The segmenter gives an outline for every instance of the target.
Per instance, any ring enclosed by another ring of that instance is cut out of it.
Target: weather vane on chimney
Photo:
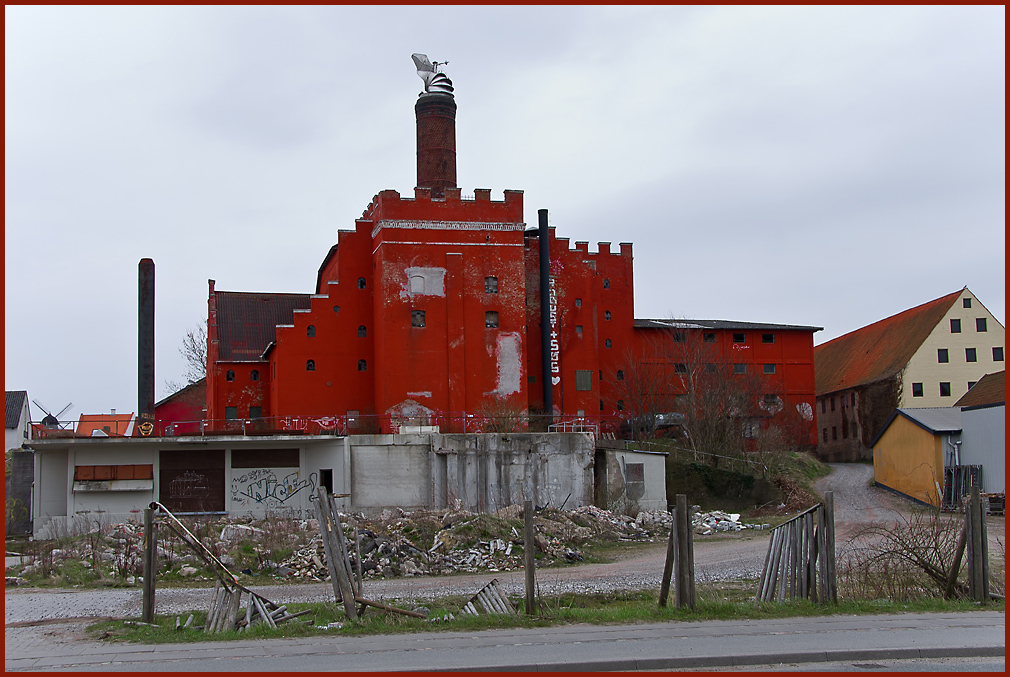
[[[428,94],[446,94],[453,97],[453,88],[451,80],[444,73],[440,72],[439,67],[449,63],[448,61],[444,62],[431,62],[425,54],[420,54],[416,53],[411,55],[416,67],[418,76],[424,81],[425,87],[425,92],[421,96]]]

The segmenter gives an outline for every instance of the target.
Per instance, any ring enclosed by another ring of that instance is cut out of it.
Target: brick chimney
[[[434,93],[425,93],[420,96],[415,106],[417,137],[417,188],[431,188],[433,197],[444,197],[445,188],[456,188],[456,152],[455,125],[456,105],[452,94]]]

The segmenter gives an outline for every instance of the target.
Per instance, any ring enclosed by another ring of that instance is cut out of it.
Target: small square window
[[[422,328],[426,326],[426,316],[424,310],[411,310],[411,326],[414,327]]]
[[[733,333],[733,343],[742,344],[746,342],[746,338],[745,334],[741,333]]]
[[[592,370],[576,370],[575,374],[576,378],[576,391],[592,391]]]
[[[949,397],[951,394],[951,388],[949,382],[940,382],[939,387],[939,392],[941,397]]]
[[[237,411],[237,407],[233,406],[225,406],[225,418],[228,420],[234,420],[238,418]]]
[[[610,321],[611,319],[611,312],[608,310],[604,312],[604,320],[606,321]]]
[[[948,349],[943,348],[937,350],[938,359],[938,363],[949,363],[949,356]]]
[[[1004,351],[1003,347],[992,347],[992,358],[994,362],[999,362],[1004,361]]]
[[[912,383],[912,393],[913,397],[923,397],[923,383]]]
[[[983,317],[984,318],[976,318],[976,332],[987,332],[987,319]]]
[[[687,365],[684,363],[676,363],[674,366],[674,372],[680,374],[686,374],[688,370],[687,369]]]
[[[535,384],[536,382],[536,376],[534,375],[529,375],[528,378],[528,383],[531,384]]]
[[[583,326],[581,325],[576,325],[575,330],[577,336],[581,337],[583,334]]]
[[[486,328],[497,328],[499,325],[499,315],[498,311],[485,311],[485,324]]]
[[[707,343],[712,343],[716,342],[716,334],[713,332],[707,332],[703,334],[703,341]]]
[[[581,307],[582,305],[582,299],[580,298],[576,298],[574,302],[575,307]]]
[[[975,348],[966,348],[965,351],[966,362],[977,362],[977,354]]]
[[[262,408],[259,406],[250,406],[249,413],[249,417],[252,419],[256,419],[261,417],[262,413]]]
[[[358,337],[366,337],[367,335],[367,329],[365,325],[360,325],[358,328]]]
[[[763,364],[763,374],[776,374],[776,364]]]
[[[498,281],[497,277],[493,276],[486,276],[485,279],[485,293],[498,293]]]
[[[734,366],[734,374],[747,374],[747,365],[742,363],[735,363]]]
[[[762,334],[762,343],[767,344],[771,344],[775,343],[775,335],[770,333]]]
[[[965,297],[963,300],[963,308],[971,308],[972,306],[972,301],[970,297]]]
[[[624,403],[623,399],[618,399],[616,405],[617,403],[617,410],[619,411],[623,411],[624,409]]]
[[[717,369],[715,363],[705,363],[704,368],[704,372],[711,374],[716,373]]]
[[[961,333],[961,323],[960,319],[950,319],[950,329],[951,333]]]

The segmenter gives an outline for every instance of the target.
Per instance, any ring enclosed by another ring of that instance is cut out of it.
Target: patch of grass
[[[452,620],[423,620],[369,609],[357,622],[347,622],[340,605],[332,603],[290,603],[287,607],[294,612],[310,609],[312,613],[274,628],[258,625],[248,632],[233,631],[209,635],[193,628],[175,630],[176,616],[157,616],[155,622],[158,627],[137,625],[132,621],[102,621],[87,628],[92,637],[100,639],[153,643],[171,643],[333,635],[355,636],[412,632],[453,631],[475,631],[508,628],[531,628],[570,624],[630,624],[634,623],[801,617],[927,612],[959,612],[979,609],[979,604],[967,601],[948,601],[933,598],[906,602],[886,600],[843,600],[837,605],[817,605],[801,599],[779,603],[760,603],[753,600],[754,580],[698,588],[696,609],[679,609],[674,606],[658,607],[658,592],[654,590],[583,594],[568,594],[540,599],[540,614],[531,618],[523,614],[507,615],[461,616],[459,610],[467,599],[460,597],[446,597],[429,603],[429,618],[436,619],[452,614]],[[203,625],[206,612],[194,612],[194,626]],[[1004,601],[985,605],[986,610],[1004,611]],[[409,609],[412,605],[390,600],[391,605]],[[518,610],[522,608],[522,600],[515,596],[511,600]],[[326,628],[329,623],[343,623],[341,628]],[[178,617],[184,623],[189,614]]]

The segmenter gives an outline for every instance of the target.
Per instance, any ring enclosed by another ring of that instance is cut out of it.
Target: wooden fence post
[[[672,518],[664,567],[659,598],[659,606],[664,608],[667,604],[672,574],[676,550],[676,523],[675,506],[668,506]]]
[[[686,606],[694,609],[694,588],[692,555],[693,545],[690,541],[693,533],[686,495],[677,493],[676,500],[675,527],[677,536],[675,565],[676,573],[676,586],[675,595],[678,608]]]
[[[824,496],[825,542],[825,551],[823,555],[826,561],[826,581],[827,595],[824,601],[837,605],[838,601],[837,594],[837,584],[835,550],[835,526],[834,513],[833,492],[827,491]]]
[[[969,596],[975,601],[987,602],[989,597],[987,567],[988,562],[986,525],[985,520],[985,512],[978,485],[971,488],[970,498],[966,509],[967,547],[967,560],[969,576]]]
[[[339,516],[334,514],[324,487],[319,487],[317,491],[319,500],[317,505],[324,548],[327,558],[327,562],[335,597],[341,599],[347,618],[351,620],[357,620],[357,612],[355,606],[354,594],[347,576],[346,563],[340,561],[341,551],[333,522],[339,520]]]
[[[527,615],[536,615],[535,587],[534,529],[533,518],[534,509],[532,500],[525,500],[524,505],[524,547],[525,569],[525,599]]]
[[[144,544],[143,577],[142,622],[153,623],[155,610],[156,573],[157,565],[156,529],[153,516],[154,510],[149,507],[144,509]]]

